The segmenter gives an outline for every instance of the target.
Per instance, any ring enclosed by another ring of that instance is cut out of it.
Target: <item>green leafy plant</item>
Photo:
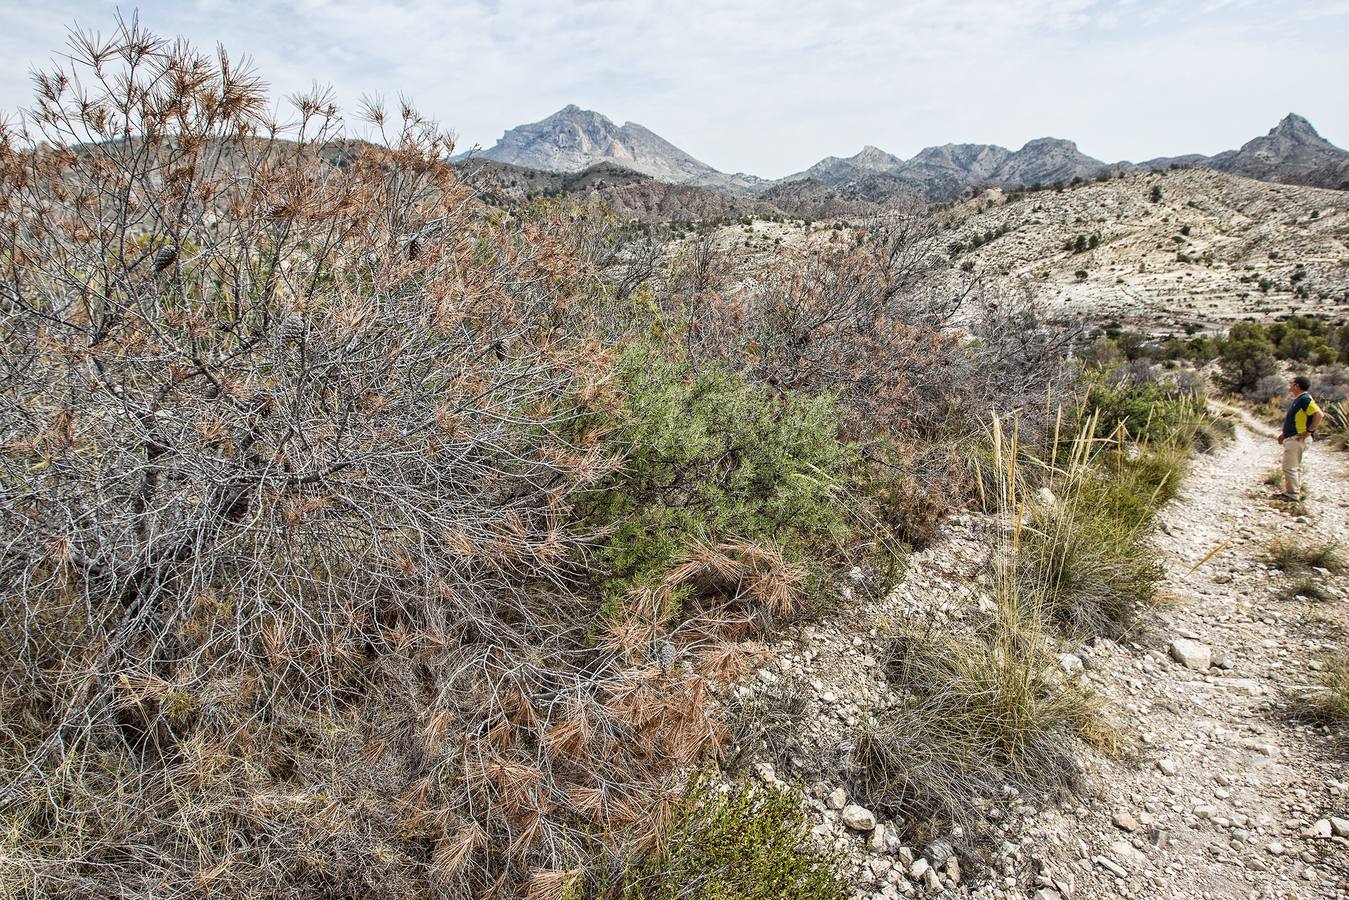
[[[791,792],[747,784],[736,784],[723,791],[712,780],[700,780],[691,787],[676,808],[671,826],[662,839],[660,852],[626,872],[620,897],[624,900],[683,900],[694,897],[704,900],[840,900],[847,895],[847,884],[841,875],[841,859],[810,843],[800,797]]]

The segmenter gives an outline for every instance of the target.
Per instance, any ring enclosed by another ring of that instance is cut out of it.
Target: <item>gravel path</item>
[[[762,779],[805,783],[818,838],[835,842],[853,859],[854,897],[872,900],[939,895],[991,900],[1070,900],[1123,897],[1168,900],[1349,897],[1349,837],[1318,834],[1349,820],[1349,742],[1295,717],[1325,655],[1349,646],[1349,578],[1324,575],[1317,579],[1333,600],[1279,599],[1290,578],[1262,561],[1273,538],[1337,541],[1349,553],[1349,455],[1314,445],[1307,453],[1313,492],[1300,510],[1276,502],[1266,480],[1280,456],[1271,430],[1244,416],[1232,441],[1195,460],[1179,495],[1158,516],[1157,550],[1167,567],[1162,603],[1150,613],[1147,631],[1130,643],[1100,639],[1071,649],[1084,664],[1081,676],[1104,701],[1125,746],[1121,754],[1107,757],[1083,746],[1084,788],[1076,800],[1046,808],[1016,800],[1002,814],[991,864],[964,880],[945,840],[903,848],[893,828],[854,806],[839,781],[858,725],[899,701],[879,671],[878,659],[894,629],[964,619],[988,602],[989,517],[965,514],[948,520],[936,545],[912,556],[903,583],[888,596],[870,596],[766,649],[763,668],[737,688],[738,698],[772,722],[777,750],[755,764]]]
[[[1322,574],[1319,580],[1335,597],[1329,601],[1278,598],[1289,577],[1261,562],[1266,547],[1273,538],[1349,543],[1349,455],[1314,446],[1307,451],[1312,496],[1301,511],[1275,502],[1264,479],[1279,462],[1273,432],[1247,418],[1231,442],[1195,461],[1181,493],[1159,516],[1158,549],[1167,563],[1167,603],[1157,611],[1147,635],[1132,644],[1101,643],[1083,650],[1090,681],[1119,714],[1122,733],[1136,743],[1121,759],[1092,759],[1087,793],[1078,806],[1047,813],[1034,830],[1077,898],[1349,898],[1349,839],[1324,835],[1332,818],[1349,819],[1349,750],[1326,730],[1297,721],[1293,711],[1315,680],[1323,655],[1349,643],[1349,579]],[[1205,647],[1213,658],[1203,666]]]

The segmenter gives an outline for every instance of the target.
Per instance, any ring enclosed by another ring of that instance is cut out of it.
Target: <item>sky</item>
[[[798,171],[827,155],[850,155],[868,143],[905,158],[930,145],[952,142],[995,143],[1014,148],[1039,136],[1070,138],[1087,154],[1109,161],[1229,150],[1270,129],[1289,111],[1305,115],[1328,140],[1349,148],[1349,0],[691,0],[292,0],[286,3],[239,0],[154,0],[138,6],[97,0],[0,1],[0,109],[11,112],[30,105],[32,69],[46,69],[64,48],[69,27],[109,33],[119,9],[155,33],[250,56],[278,99],[318,83],[331,85],[359,135],[355,109],[361,95],[404,96],[459,137],[459,149],[491,145],[510,127],[542,118],[569,103],[642,124],[717,169],[775,177]]]

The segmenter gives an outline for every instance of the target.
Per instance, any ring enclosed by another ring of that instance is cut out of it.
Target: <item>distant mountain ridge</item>
[[[629,122],[620,126],[598,112],[569,105],[544,119],[509,129],[493,147],[464,155],[548,172],[577,173],[600,163],[614,164],[671,184],[713,189],[744,197],[766,197],[777,201],[829,197],[875,203],[907,194],[930,200],[947,200],[972,187],[1022,188],[1087,178],[1111,171],[1201,166],[1260,180],[1349,190],[1349,153],[1322,138],[1305,118],[1291,113],[1269,132],[1235,149],[1208,157],[1198,154],[1157,158],[1141,163],[1107,163],[1082,153],[1073,141],[1049,137],[1033,139],[1016,151],[992,144],[949,144],[927,148],[906,161],[870,144],[851,157],[828,157],[799,173],[775,180],[720,172],[641,125]]]

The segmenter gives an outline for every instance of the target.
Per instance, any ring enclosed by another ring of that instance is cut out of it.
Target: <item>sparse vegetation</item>
[[[1326,659],[1321,676],[1321,691],[1310,700],[1310,708],[1315,716],[1327,722],[1342,726],[1349,725],[1349,654]]]
[[[1313,569],[1322,569],[1334,573],[1342,573],[1349,569],[1338,545],[1333,542],[1289,538],[1275,540],[1268,545],[1265,552],[1265,561],[1283,571],[1291,574],[1306,573]]]
[[[884,663],[888,680],[904,691],[905,701],[860,734],[853,764],[852,790],[868,807],[914,823],[955,823],[973,831],[980,804],[996,801],[1004,784],[1011,784],[1031,796],[1053,799],[1074,786],[1078,777],[1074,748],[1075,736],[1096,729],[1094,706],[1087,695],[1062,681],[1048,642],[1032,619],[1034,611],[1013,608],[1019,601],[1012,588],[1000,600],[999,619],[985,636],[918,632],[898,638]]]
[[[1140,608],[1153,598],[1162,572],[1146,540],[1153,513],[1177,491],[1189,452],[1215,445],[1224,430],[1199,401],[1182,394],[1167,394],[1152,383],[1113,386],[1099,383],[1088,393],[1080,414],[1079,434],[1061,448],[1053,446],[1042,462],[1043,472],[1039,479],[1053,501],[1036,503],[1027,513],[1027,527],[1021,541],[1018,568],[1023,591],[1036,593],[1045,616],[1078,634],[1119,634],[1130,629]]]
[[[1299,574],[1279,587],[1275,598],[1282,601],[1289,601],[1297,599],[1325,602],[1333,600],[1334,596],[1324,584],[1322,579],[1310,574]]]
[[[877,716],[856,746],[852,786],[882,813],[966,824],[1007,785],[1050,799],[1076,784],[1075,741],[1112,742],[1090,692],[1063,672],[1056,652],[1065,636],[1126,633],[1160,576],[1145,536],[1155,510],[1174,493],[1188,454],[1221,438],[1197,374],[1149,362],[1220,359],[1236,390],[1260,383],[1279,359],[1332,359],[1349,341],[1345,328],[1300,321],[1159,341],[1114,327],[1085,353],[1082,322],[1048,318],[1033,293],[993,288],[964,254],[1003,238],[1013,224],[974,227],[966,212],[996,210],[996,194],[976,191],[938,215],[917,209],[806,226],[807,241],[785,240],[742,207],[698,224],[637,222],[524,174],[503,181],[528,199],[492,205],[450,160],[452,140],[413,110],[364,109],[370,140],[351,141],[325,92],[295,97],[289,125],[278,123],[255,75],[125,24],[111,38],[76,37],[65,70],[38,77],[37,113],[0,130],[0,261],[6,273],[0,336],[0,564],[12,613],[0,625],[0,853],[6,890],[32,896],[197,895],[779,900],[843,897],[838,859],[810,843],[799,796],[705,776],[730,732],[787,753],[780,732],[798,711],[788,699],[766,711],[725,692],[785,621],[827,613],[844,593],[889,589],[911,548],[930,545],[950,512],[982,504],[1010,524],[995,578],[996,610],[971,628],[904,632],[882,663],[904,703]],[[1081,214],[1064,249],[1076,255],[1099,248],[1098,217]],[[1053,190],[1139,192],[1076,179]],[[603,187],[631,172],[579,173]]]

